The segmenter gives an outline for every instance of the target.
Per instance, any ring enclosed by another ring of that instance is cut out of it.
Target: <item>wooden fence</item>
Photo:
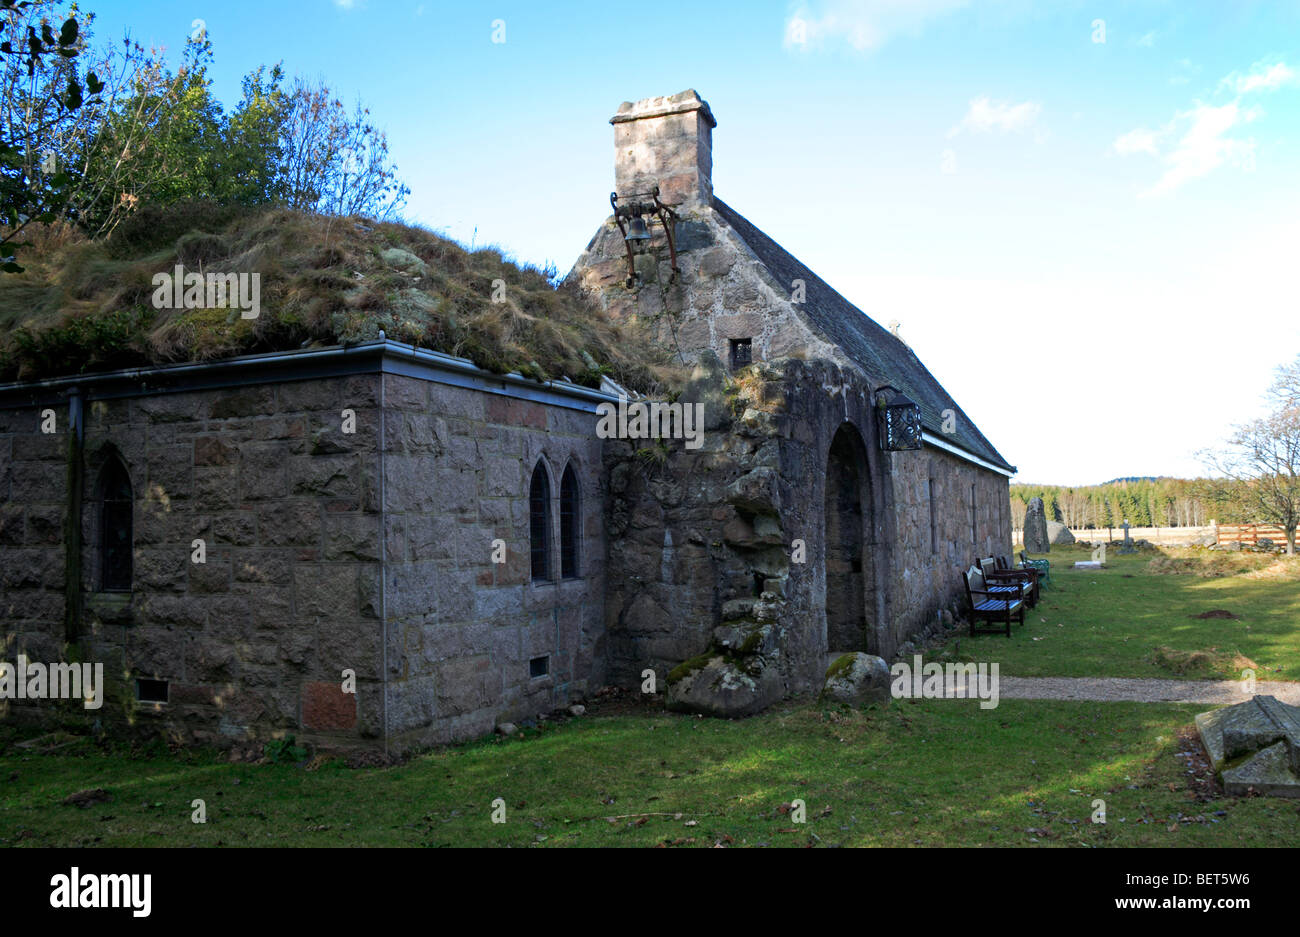
[[[1239,542],[1256,545],[1261,538],[1271,539],[1274,543],[1286,543],[1286,532],[1281,526],[1249,524],[1247,525],[1222,525],[1218,526],[1217,540],[1219,544],[1234,542]]]
[[[1190,527],[1134,527],[1130,529],[1130,535],[1133,540],[1145,539],[1154,544],[1173,546],[1186,545],[1214,535],[1215,528],[1211,526],[1194,526]],[[1121,540],[1123,536],[1123,527],[1077,528],[1069,528],[1076,539],[1095,543]],[[1023,543],[1023,531],[1016,527],[1013,531],[1013,543]]]

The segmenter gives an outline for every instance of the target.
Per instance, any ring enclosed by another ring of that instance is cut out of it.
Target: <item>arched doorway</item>
[[[836,433],[828,451],[824,510],[825,530],[826,631],[827,651],[834,653],[857,651],[878,653],[875,623],[875,566],[872,548],[875,539],[868,464],[861,436],[851,424],[845,422]]]

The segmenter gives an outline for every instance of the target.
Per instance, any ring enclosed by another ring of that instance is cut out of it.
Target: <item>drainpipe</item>
[[[379,436],[379,511],[380,515],[379,562],[381,584],[380,599],[380,612],[382,651],[382,720],[385,758],[389,755],[388,695],[388,631],[386,613],[386,578],[387,574],[386,551],[386,502],[385,498],[386,476],[385,454],[386,448],[386,417],[385,378],[381,359],[378,376],[380,387]]]
[[[84,436],[83,403],[80,387],[73,384],[68,393],[69,431],[66,471],[67,501],[64,529],[65,559],[65,609],[64,614],[65,644],[76,645],[81,637],[82,610],[81,592],[82,580],[82,503],[84,468]]]

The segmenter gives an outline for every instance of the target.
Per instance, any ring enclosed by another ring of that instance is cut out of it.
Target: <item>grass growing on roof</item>
[[[146,208],[132,216],[108,239],[90,242],[67,225],[39,229],[24,254],[25,273],[0,280],[0,380],[27,379],[129,366],[218,359],[243,354],[373,340],[382,329],[389,338],[462,357],[496,373],[518,372],[538,380],[566,378],[597,387],[603,374],[641,392],[659,392],[680,379],[664,352],[634,328],[619,325],[571,287],[554,288],[546,272],[512,263],[496,248],[469,249],[423,228],[359,218],[326,217],[288,211],[181,204],[164,209]],[[154,274],[172,272],[179,263],[188,272],[259,273],[261,316],[242,320],[237,310],[154,309]]]

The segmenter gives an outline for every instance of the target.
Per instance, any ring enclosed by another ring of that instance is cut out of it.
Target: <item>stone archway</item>
[[[873,505],[867,455],[861,436],[853,425],[845,422],[837,431],[828,450],[824,508],[825,537],[824,541],[826,648],[832,654],[850,651],[878,652],[878,641],[874,618],[876,611]]]

